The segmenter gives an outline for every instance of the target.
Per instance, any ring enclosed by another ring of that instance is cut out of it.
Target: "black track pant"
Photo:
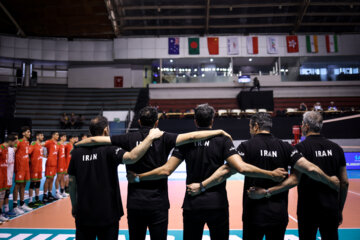
[[[302,217],[298,216],[298,220],[299,236],[300,240],[315,240],[316,238],[317,230],[319,229],[321,237],[322,240],[338,240],[338,225],[339,221],[338,217],[334,216],[328,216],[319,218],[321,219],[316,218],[316,219],[309,217]]]
[[[98,240],[116,240],[118,239],[119,231],[119,222],[115,222],[115,223],[109,225],[101,226],[85,226],[77,224],[76,225],[76,240],[96,240],[96,236]]]
[[[203,231],[205,223],[206,223],[209,229],[210,235],[211,240],[229,240],[229,214],[228,207],[224,209],[208,210],[183,210],[183,223],[184,225],[183,240],[201,240],[203,235]]]
[[[149,227],[150,236],[151,240],[167,240],[168,218],[168,210],[140,210],[128,209],[128,214],[129,236],[129,240],[144,240],[146,236],[146,231]]]
[[[251,224],[245,223],[244,221],[243,232],[243,240],[262,240],[265,235],[265,240],[284,240],[285,233],[287,224],[283,224],[267,226],[262,226]]]

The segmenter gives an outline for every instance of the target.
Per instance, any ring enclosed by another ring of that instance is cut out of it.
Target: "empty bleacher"
[[[33,128],[38,129],[56,129],[60,128],[60,117],[65,111],[69,117],[71,113],[75,113],[77,115],[82,114],[86,120],[83,128],[87,128],[90,119],[98,115],[103,111],[109,111],[132,110],[135,105],[139,91],[137,88],[117,89],[104,89],[68,88],[64,85],[41,85],[36,87],[20,88],[17,90],[16,103],[16,108],[15,117],[27,118],[31,118]]]

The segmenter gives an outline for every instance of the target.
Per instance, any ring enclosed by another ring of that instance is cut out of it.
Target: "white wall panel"
[[[168,37],[128,38],[120,38],[112,40],[99,41],[97,40],[81,40],[69,41],[62,39],[53,39],[21,38],[4,36],[0,36],[0,57],[21,58],[26,58],[43,60],[76,61],[112,61],[116,59],[179,58],[218,57],[238,57],[242,56],[263,57],[292,56],[307,56],[360,55],[360,48],[357,46],[360,41],[360,34],[355,34],[351,35],[338,35],[338,47],[339,51],[336,53],[327,53],[325,39],[325,35],[318,35],[319,53],[307,53],[306,48],[306,35],[298,35],[299,43],[299,53],[287,53],[285,35],[271,35],[277,39],[279,48],[277,54],[267,54],[267,36],[261,35],[253,35],[258,36],[259,44],[259,54],[248,54],[246,47],[246,36],[238,36],[240,49],[239,55],[227,55],[227,36],[219,36],[219,55],[209,55],[206,37],[200,37],[200,55],[188,55],[188,37],[179,37],[180,41],[180,50],[179,55],[168,55]],[[68,52],[67,56],[65,52]]]

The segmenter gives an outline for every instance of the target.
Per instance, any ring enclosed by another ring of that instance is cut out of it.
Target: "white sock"
[[[5,204],[4,207],[4,212],[9,212],[9,204]]]
[[[29,202],[30,204],[33,200],[33,197],[29,197]]]

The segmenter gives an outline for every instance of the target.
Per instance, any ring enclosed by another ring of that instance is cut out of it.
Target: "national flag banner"
[[[327,52],[330,53],[334,52],[338,52],[338,46],[337,35],[326,35],[326,44]]]
[[[258,37],[247,37],[247,53],[250,54],[258,54]]]
[[[208,50],[210,55],[218,55],[219,53],[219,38],[217,37],[209,37],[207,38]]]
[[[306,40],[307,52],[310,53],[318,53],[318,42],[317,35],[308,35],[306,36]]]
[[[287,49],[288,53],[294,53],[299,52],[299,50],[298,37],[294,35],[290,35],[292,36],[286,36]]]
[[[179,37],[171,37],[173,38],[168,38],[168,54],[171,55],[178,55],[179,53],[179,44],[180,40]]]
[[[194,55],[199,54],[200,50],[199,45],[199,38],[188,38],[189,52],[190,55]]]
[[[274,54],[278,53],[278,45],[277,38],[275,37],[267,37],[267,52],[270,54]]]
[[[238,37],[228,37],[227,40],[227,54],[230,55],[238,55],[239,53],[239,44]]]

